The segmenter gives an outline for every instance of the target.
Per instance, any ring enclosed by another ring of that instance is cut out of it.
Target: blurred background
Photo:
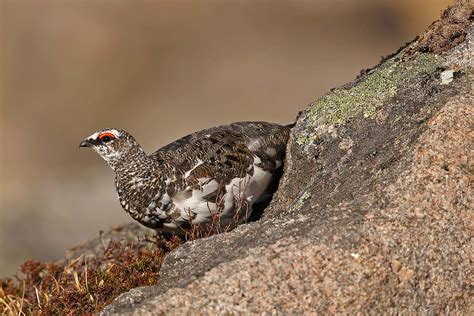
[[[362,69],[376,65],[382,56],[391,53],[425,29],[451,1],[441,0],[269,0],[265,1],[207,0],[146,1],[140,0],[52,1],[0,0],[0,277],[14,273],[20,263],[27,259],[53,260],[62,257],[66,249],[99,235],[99,231],[130,220],[118,203],[113,184],[113,172],[93,151],[78,148],[79,141],[102,127],[118,127],[130,131],[147,151],[151,152],[186,134],[204,128],[240,120],[260,120],[284,123],[293,121],[298,111],[330,89],[352,80]]]

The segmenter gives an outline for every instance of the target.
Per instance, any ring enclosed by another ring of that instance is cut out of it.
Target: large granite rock
[[[473,174],[474,125],[472,85],[473,75],[473,48],[472,3],[460,0],[452,7],[419,38],[345,86],[335,89],[310,105],[299,117],[289,143],[284,176],[272,202],[259,221],[243,225],[230,232],[183,244],[165,259],[158,285],[134,289],[121,295],[103,311],[104,315],[118,313],[195,314],[274,313],[278,314],[318,312],[323,313],[339,312],[473,313],[471,285],[473,216],[471,183]]]

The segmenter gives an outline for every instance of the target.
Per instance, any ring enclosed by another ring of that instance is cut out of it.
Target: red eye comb
[[[99,136],[99,139],[102,139],[107,136],[111,138],[111,139],[115,139],[116,137],[113,133],[107,132],[103,132],[105,133],[101,133]]]

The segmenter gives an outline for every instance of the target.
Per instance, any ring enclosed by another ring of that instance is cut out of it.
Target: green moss
[[[421,75],[432,72],[441,65],[444,59],[434,54],[430,54],[418,53],[415,57],[409,60],[403,61],[396,57],[388,60],[382,65],[369,74],[360,82],[350,88],[339,88],[334,90],[311,104],[306,113],[310,126],[316,131],[312,132],[306,131],[297,137],[296,142],[300,145],[305,147],[313,142],[320,134],[328,131],[328,127],[336,125],[343,125],[351,118],[361,115],[366,118],[371,119],[375,117],[378,109],[396,95],[400,87],[405,87],[413,79]]]

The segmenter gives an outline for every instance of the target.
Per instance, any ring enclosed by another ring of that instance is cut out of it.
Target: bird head
[[[79,145],[79,147],[89,147],[96,151],[114,170],[117,163],[130,152],[131,149],[135,148],[142,149],[130,134],[123,130],[111,128],[106,128],[95,133],[83,140]]]

